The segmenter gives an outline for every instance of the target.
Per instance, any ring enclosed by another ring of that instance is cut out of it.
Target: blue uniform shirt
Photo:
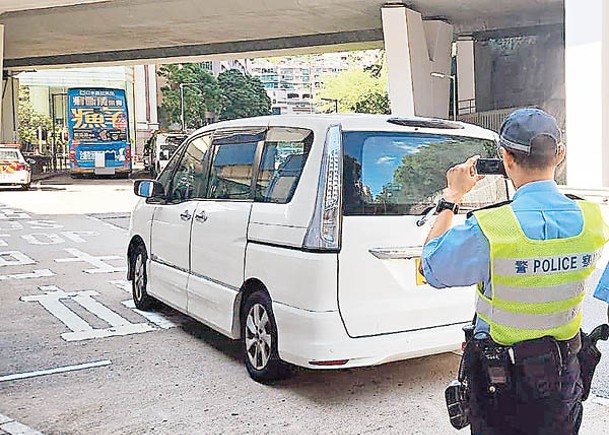
[[[605,269],[598,284],[595,292],[594,297],[609,303],[609,263]]]
[[[423,270],[428,283],[436,288],[468,286],[483,282],[486,296],[491,297],[490,276],[490,247],[477,222],[476,218],[472,216],[466,220],[464,224],[456,225],[440,237],[430,241],[424,248],[422,258]],[[526,236],[531,239],[542,240],[572,237],[579,234],[583,227],[583,217],[579,206],[560,192],[554,181],[540,181],[526,184],[518,189],[513,198],[511,206]],[[479,318],[477,330],[488,330],[488,324]],[[609,272],[605,271],[607,287],[604,294],[609,302]]]

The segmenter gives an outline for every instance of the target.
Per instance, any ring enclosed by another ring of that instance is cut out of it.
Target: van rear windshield
[[[485,139],[448,135],[413,133],[369,132],[347,132],[343,134],[344,154],[343,168],[344,174],[344,215],[420,215],[441,197],[446,184],[446,171],[455,164],[461,163],[473,155],[478,154],[486,158],[496,157],[496,146],[494,141]],[[486,176],[463,200],[461,210],[465,212],[507,199],[507,184],[501,176]]]

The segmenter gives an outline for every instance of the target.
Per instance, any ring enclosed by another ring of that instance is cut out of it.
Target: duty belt
[[[560,354],[561,359],[564,365],[573,358],[577,356],[582,347],[582,342],[580,332],[576,336],[568,340],[556,340]],[[513,351],[512,353],[513,346],[505,346],[497,343],[487,336],[487,338],[481,340],[474,337],[474,341],[479,349],[486,348],[502,349],[506,351],[513,357]],[[513,365],[516,361],[512,360]]]

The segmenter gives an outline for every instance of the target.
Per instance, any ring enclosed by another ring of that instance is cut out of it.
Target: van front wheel
[[[146,265],[147,255],[146,250],[141,244],[135,248],[135,251],[130,260],[131,262],[131,269],[133,270],[132,289],[133,300],[136,307],[141,310],[146,311],[150,310],[154,305],[156,301],[147,293],[147,274]]]
[[[242,333],[246,367],[253,380],[262,383],[269,383],[289,376],[290,370],[289,366],[279,358],[277,347],[277,329],[272,310],[272,305],[270,299],[264,291],[256,291],[249,296],[245,303],[242,315]]]

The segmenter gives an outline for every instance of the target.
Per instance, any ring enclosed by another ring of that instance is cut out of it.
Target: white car
[[[462,342],[462,326],[472,320],[474,309],[474,288],[435,289],[426,285],[418,269],[424,239],[429,230],[429,211],[444,189],[447,168],[473,155],[495,156],[495,133],[475,126],[441,120],[392,118],[380,115],[298,115],[242,119],[209,125],[193,133],[180,147],[156,181],[140,180],[135,183],[135,193],[142,197],[132,213],[128,251],[129,272],[136,307],[149,310],[159,300],[232,338],[242,340],[246,366],[252,378],[263,383],[286,376],[290,364],[313,369],[366,366],[453,350]],[[464,200],[462,210],[477,208],[506,198],[506,183],[500,177],[489,177]]]
[[[178,131],[159,131],[151,136],[146,145],[144,152],[144,162],[145,170],[149,171],[152,177],[156,177],[165,167],[173,154],[188,135],[186,133]]]
[[[0,145],[0,186],[7,185],[15,185],[20,186],[23,190],[27,190],[30,188],[31,180],[31,170],[30,166],[26,161],[18,148]]]

